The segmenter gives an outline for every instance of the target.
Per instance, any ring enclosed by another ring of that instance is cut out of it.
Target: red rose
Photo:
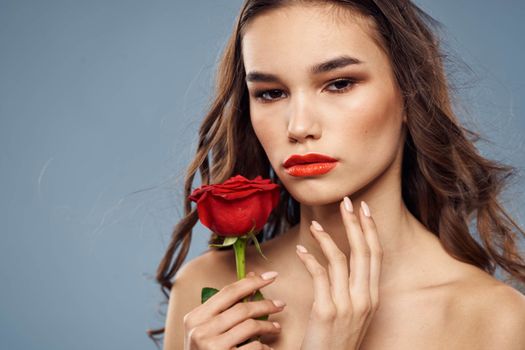
[[[255,226],[254,231],[258,232],[263,228],[271,212],[278,204],[280,193],[279,186],[268,179],[262,179],[260,175],[251,181],[240,175],[236,175],[221,184],[209,185],[204,185],[193,191],[189,199],[197,203],[197,208],[200,221],[207,227],[220,236],[238,237],[246,234]]]

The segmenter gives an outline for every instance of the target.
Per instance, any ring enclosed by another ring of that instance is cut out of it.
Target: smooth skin
[[[345,255],[337,246],[331,238],[329,233],[325,232],[319,223],[313,221],[310,230],[320,246],[328,261],[328,271],[320,264],[312,254],[308,254],[302,245],[298,245],[298,255],[307,268],[313,279],[314,298],[310,317],[301,346],[301,350],[327,349],[338,350],[358,349],[379,304],[379,280],[383,253],[374,222],[366,203],[362,202],[359,213],[362,225],[360,225],[349,198],[345,197],[340,209],[346,233],[352,252],[349,265]]]
[[[334,350],[358,349],[375,312],[379,304],[378,286],[381,267],[382,251],[376,228],[368,206],[363,201],[358,214],[354,213],[353,204],[346,196],[340,204],[340,211],[343,221],[347,238],[353,253],[349,261],[318,222],[313,221],[310,230],[328,260],[328,270],[318,262],[314,255],[308,253],[303,246],[298,245],[297,255],[311,275],[313,283],[314,299],[309,320],[301,346],[301,350],[315,350],[323,348]],[[235,346],[256,335],[277,334],[281,331],[280,325],[271,321],[253,320],[257,317],[282,311],[286,305],[278,306],[271,300],[241,303],[237,301],[272,283],[277,276],[277,272],[270,271],[258,277],[251,271],[246,278],[227,285],[207,301],[184,316],[184,350],[221,349],[271,349],[267,345],[257,341],[238,347]],[[264,279],[265,274],[271,278]]]
[[[235,346],[255,335],[259,335],[267,333],[280,333],[280,326],[270,321],[257,320],[253,318],[282,311],[285,306],[278,306],[271,300],[265,300],[243,303],[238,300],[250,295],[255,291],[269,284],[275,280],[276,274],[268,279],[256,275],[252,272],[246,277],[223,288],[204,303],[184,316],[184,350],[221,349],[240,349],[244,350],[263,349],[271,348],[257,341],[238,347]]]
[[[262,13],[249,23],[243,41],[243,57],[246,73],[261,72],[273,79],[248,79],[250,118],[256,135],[278,177],[301,206],[299,223],[260,246],[268,260],[262,259],[252,245],[247,248],[246,267],[256,274],[237,282],[233,252],[211,250],[184,265],[176,276],[168,307],[164,350],[207,349],[227,350],[256,334],[261,334],[261,340],[240,349],[308,350],[312,349],[347,350],[439,350],[444,349],[525,350],[525,296],[475,266],[456,260],[444,250],[438,238],[418,221],[405,206],[401,192],[401,166],[406,117],[401,94],[393,73],[390,59],[373,38],[373,24],[358,16],[340,11],[335,13],[328,7],[301,4]],[[281,163],[290,155],[319,152],[338,159],[338,166],[322,176],[299,178],[287,174]],[[314,73],[311,67],[341,55],[357,58],[362,62]],[[236,302],[259,287],[268,301],[237,306]],[[200,305],[200,289],[209,285],[221,290],[213,301]],[[280,275],[271,282],[258,280],[264,271],[277,271]],[[353,201],[354,213],[342,209],[345,195]],[[257,322],[249,320],[259,314],[270,314],[269,321]],[[268,300],[285,300],[285,309],[276,309]],[[371,217],[364,217],[363,202],[368,205]],[[296,245],[306,246],[307,253],[296,252]],[[311,225],[314,220],[324,228],[320,232]],[[279,322],[281,329],[274,328],[272,321]]]

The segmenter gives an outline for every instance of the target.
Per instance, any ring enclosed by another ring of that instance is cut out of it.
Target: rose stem
[[[247,241],[247,237],[240,237],[235,241],[234,246],[236,264],[237,276],[237,280],[245,278],[245,254]],[[243,302],[248,301],[248,297],[244,297]]]

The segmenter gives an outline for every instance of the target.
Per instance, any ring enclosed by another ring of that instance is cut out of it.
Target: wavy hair
[[[281,185],[281,200],[257,238],[261,241],[269,240],[299,222],[299,203],[294,200],[275,174],[266,155],[253,130],[249,116],[249,104],[241,46],[244,29],[249,21],[263,12],[298,4],[327,5],[336,10],[348,10],[373,21],[377,41],[389,56],[397,82],[403,96],[407,119],[402,168],[402,197],[408,209],[424,226],[438,237],[447,252],[460,261],[474,265],[493,275],[499,265],[506,273],[509,279],[523,285],[525,281],[525,263],[517,245],[518,235],[525,236],[524,232],[500,203],[498,197],[510,178],[516,175],[516,168],[482,157],[474,145],[481,136],[461,125],[453,111],[448,83],[443,64],[443,57],[436,29],[441,24],[409,0],[245,0],[232,33],[221,56],[216,75],[214,99],[199,129],[199,139],[195,157],[186,171],[184,189],[184,215],[173,229],[171,240],[156,272],[156,279],[168,302],[173,278],[185,260],[191,242],[192,230],[198,219],[196,208],[192,208],[189,198],[195,174],[200,171],[202,184],[220,183],[237,174],[250,178],[260,175]],[[146,331],[157,344],[166,328]],[[471,233],[468,226],[475,222],[475,232]],[[211,234],[210,243],[217,237]]]

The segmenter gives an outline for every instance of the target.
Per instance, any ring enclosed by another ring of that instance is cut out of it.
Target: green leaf
[[[208,287],[203,287],[201,291],[201,304],[205,303],[208,299],[218,292],[219,292],[219,290],[214,288]]]
[[[251,300],[252,301],[257,301],[264,300],[264,297],[261,291],[259,290],[258,290],[252,295]]]
[[[209,244],[209,247],[223,247],[232,245],[236,242],[239,237],[225,237],[223,242],[219,244]]]
[[[260,290],[257,290],[251,298],[251,301],[255,301],[264,300],[264,297],[261,291],[260,293]],[[260,320],[264,320],[264,321],[268,320],[269,316],[270,315],[264,315],[257,318],[255,319]]]
[[[263,254],[257,239],[253,231],[250,231],[249,233],[249,237],[253,240],[256,246],[256,248],[258,251],[262,256],[265,260],[269,260]]]
[[[225,237],[223,244],[225,246],[232,245],[237,241],[239,237]]]

